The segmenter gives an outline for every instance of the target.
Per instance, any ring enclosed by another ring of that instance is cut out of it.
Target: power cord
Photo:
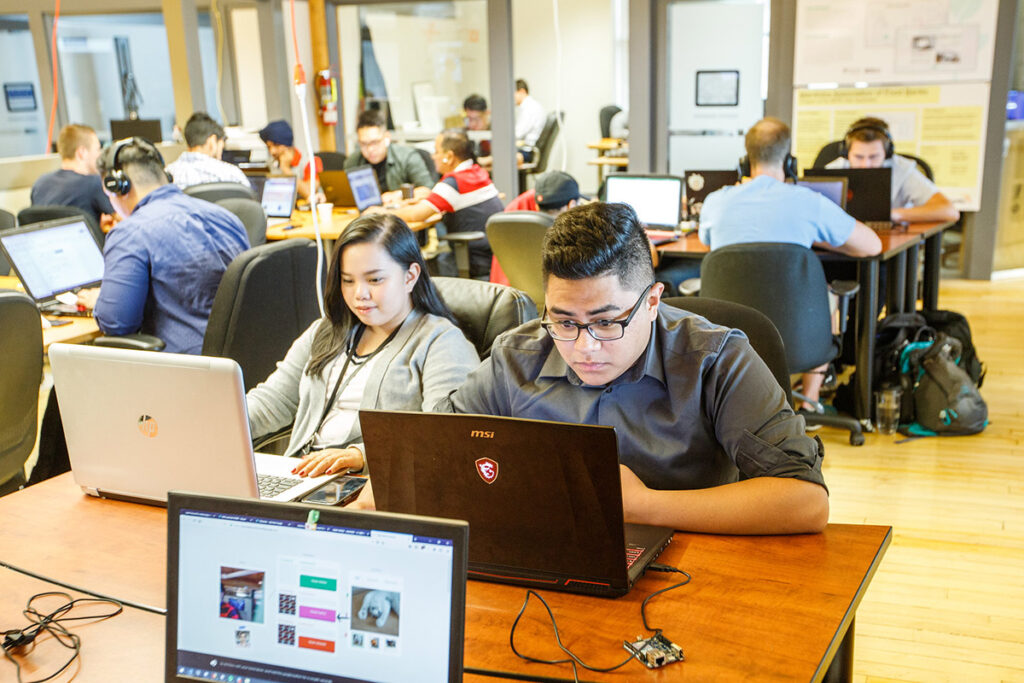
[[[627,647],[631,654],[624,660],[617,664],[607,667],[595,667],[585,663],[562,643],[556,620],[551,609],[542,596],[533,590],[528,588],[524,602],[512,625],[510,632],[510,646],[515,655],[527,661],[544,664],[572,664],[574,681],[579,682],[578,667],[595,672],[611,672],[624,666],[634,659],[639,659],[638,652],[631,648]],[[537,658],[521,653],[516,647],[514,640],[515,630],[527,607],[531,597],[537,597],[547,612],[552,625],[557,646],[569,657],[564,659],[548,660]],[[647,568],[654,571],[678,573],[685,575],[685,580],[654,592],[646,597],[641,604],[640,611],[644,628],[655,633],[651,640],[660,636],[664,630],[652,628],[648,623],[646,616],[646,608],[651,599],[665,592],[687,585],[692,579],[690,574],[680,569],[666,565],[653,563]]]
[[[4,657],[16,666],[17,683],[40,683],[51,680],[67,669],[80,656],[81,646],[81,638],[63,626],[64,622],[89,620],[100,621],[114,617],[123,611],[123,607],[118,601],[104,598],[73,598],[67,593],[53,591],[36,594],[29,599],[22,614],[32,623],[28,628],[6,630],[0,633],[3,637],[2,646]],[[18,650],[25,651],[33,645],[36,639],[42,632],[47,632],[62,646],[73,651],[71,657],[58,669],[48,676],[28,682],[22,680],[21,664],[13,657],[12,652]],[[114,611],[80,616],[66,616],[78,606],[101,603],[115,607]],[[65,598],[67,602],[51,612],[45,613],[38,610],[33,604],[38,600],[54,596]]]

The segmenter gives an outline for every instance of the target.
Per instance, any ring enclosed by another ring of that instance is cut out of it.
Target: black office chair
[[[0,376],[0,496],[19,489],[25,482],[24,466],[35,444],[38,425],[37,420],[40,384],[43,366],[43,346],[39,312],[33,300],[25,294],[11,290],[0,290],[0,355],[3,359],[4,372]]]
[[[17,226],[17,220],[15,215],[0,208],[0,230],[6,230]],[[4,276],[9,274],[11,270],[10,265],[2,254],[0,254],[0,276]]]
[[[553,217],[544,213],[528,211],[498,212],[489,218],[486,225],[486,232],[491,248],[507,278],[510,285],[528,294],[534,302],[538,310],[542,310],[544,306],[544,283],[542,273],[541,252],[544,236],[553,223]]]
[[[219,284],[204,337],[202,355],[232,358],[241,365],[246,391],[268,377],[296,339],[320,316],[316,294],[316,271],[317,251],[314,241],[302,239],[288,239],[255,247],[240,254],[232,261]]]
[[[552,112],[547,115],[545,123],[535,145],[535,149],[533,157],[536,167],[531,170],[530,174],[542,174],[546,169],[549,158],[559,131],[564,124],[565,112]]]
[[[453,314],[466,337],[476,348],[481,359],[488,357],[494,340],[500,334],[539,316],[531,298],[517,289],[498,284],[460,278],[434,277],[434,282],[446,304]]]
[[[344,170],[346,156],[342,153],[331,151],[323,151],[315,153],[315,156],[321,159],[323,170],[328,171],[337,171]]]
[[[842,140],[831,142],[822,147],[815,159],[812,168],[816,169],[821,168],[825,168],[827,164],[840,157],[840,148]],[[902,152],[898,152],[899,155],[915,161],[922,172],[928,179],[934,182],[934,174],[930,165],[923,159],[913,154]]]
[[[733,302],[701,297],[686,296],[663,298],[663,303],[701,316],[715,324],[741,330],[746,334],[753,349],[765,363],[783,390],[788,402],[792,406],[792,393],[784,344],[778,330],[768,317],[753,308]]]
[[[259,200],[251,187],[240,183],[230,182],[210,182],[189,186],[183,190],[185,194],[211,202],[216,202],[220,200],[233,197],[254,200]]]
[[[426,150],[415,146],[414,149],[423,160],[434,184],[440,179],[440,175],[436,167],[432,154]]]
[[[239,218],[245,227],[252,248],[266,243],[267,217],[262,205],[257,201],[239,197],[231,197],[218,200],[215,203],[230,211]]]
[[[833,336],[828,299],[828,287],[819,258],[809,249],[798,245],[774,243],[752,243],[724,247],[710,252],[703,260],[701,271],[701,296],[744,304],[761,312],[773,322],[784,341],[787,367],[790,373],[802,373],[826,364],[836,358],[841,352],[841,335],[845,330],[849,299],[858,289],[857,283],[833,282],[832,289],[840,298],[841,334]],[[823,414],[823,408],[819,403],[817,412],[801,411],[809,425],[825,425],[850,430],[850,444],[861,445],[864,439],[860,423],[851,417]],[[801,394],[793,392],[795,399],[806,400]]]
[[[602,107],[599,112],[599,125],[602,138],[611,138],[611,132],[610,128],[613,117],[623,110],[615,105],[607,105],[609,106]]]
[[[105,241],[105,236],[94,214],[73,206],[51,205],[39,205],[28,207],[19,211],[17,218],[17,225],[24,225],[51,220],[67,218],[81,218],[85,220],[90,232],[101,247]]]

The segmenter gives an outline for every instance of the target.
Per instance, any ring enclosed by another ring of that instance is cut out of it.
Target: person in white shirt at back
[[[515,116],[515,134],[518,150],[523,156],[523,161],[532,162],[532,148],[536,145],[545,124],[546,114],[542,105],[530,95],[528,85],[524,79],[517,79],[514,97],[516,105]]]
[[[172,175],[174,183],[181,189],[196,185],[217,182],[232,182],[252,187],[244,173],[239,167],[221,160],[226,140],[225,130],[205,112],[195,112],[188,120],[184,128],[184,135],[188,150],[182,153],[176,161],[167,166],[167,171]]]

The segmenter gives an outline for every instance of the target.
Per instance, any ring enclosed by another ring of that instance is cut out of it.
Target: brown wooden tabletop
[[[294,211],[290,220],[283,219],[279,222],[271,223],[267,230],[267,241],[299,238],[315,239],[315,233],[311,211]],[[320,225],[321,239],[330,241],[337,240],[346,227],[361,214],[354,208],[334,207],[331,225]],[[410,229],[414,231],[422,230],[438,222],[441,218],[441,214],[437,214],[427,221],[408,223]]]
[[[82,343],[98,337],[100,333],[96,321],[91,317],[68,316],[55,318],[62,323],[60,325],[43,328],[43,344],[45,352],[52,343],[60,342],[67,343]],[[10,289],[20,291],[25,291],[17,277],[13,275],[7,276],[0,276],[0,289]]]

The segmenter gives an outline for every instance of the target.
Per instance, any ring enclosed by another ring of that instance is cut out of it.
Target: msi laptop
[[[274,176],[263,178],[258,184],[262,185],[259,196],[263,208],[269,220],[273,219],[290,218],[295,206],[297,178],[293,176]],[[250,182],[257,179],[251,177]]]
[[[90,315],[90,312],[79,311],[75,305],[57,302],[58,295],[100,285],[104,270],[103,254],[84,218],[64,218],[25,225],[0,232],[0,248],[28,293],[43,313],[54,315]]]
[[[347,172],[342,170],[324,170],[319,176],[319,181],[327,201],[338,207],[353,207],[357,205],[349,183]]]
[[[486,416],[363,410],[359,415],[377,510],[467,519],[473,531],[468,565],[470,578],[611,597],[624,595],[672,539],[672,529],[624,524],[616,436],[613,428]]]
[[[735,170],[693,170],[684,172],[684,179],[686,191],[687,215],[689,220],[698,221],[704,200],[709,194],[723,187],[736,184],[739,180],[739,173]]]
[[[134,137],[140,137],[154,144],[162,141],[162,127],[160,119],[133,119],[115,120],[111,119],[110,124],[111,135],[113,141]]]
[[[345,170],[355,205],[360,212],[372,206],[378,206],[382,205],[381,193],[375,173],[371,165]]]
[[[230,359],[77,345],[54,344],[48,350],[75,483],[90,495],[163,505],[170,489],[184,489],[219,495],[258,497],[284,501],[299,499],[333,477],[300,478],[290,473],[297,460],[252,451],[241,370],[236,362]]]
[[[799,186],[804,187],[823,195],[841,208],[845,210],[846,199],[847,195],[847,179],[844,177],[838,177],[830,178],[824,177],[806,176],[795,183]]]
[[[678,228],[681,216],[683,193],[682,179],[674,176],[611,174],[605,181],[605,201],[612,203],[627,203],[635,210],[640,221],[648,228],[654,229],[673,230]]]
[[[856,219],[876,229],[891,227],[891,168],[871,168],[869,169],[816,169],[805,171],[806,174],[827,178],[845,178],[847,182],[847,194],[845,210]]]
[[[237,683],[337,683],[357,681],[410,681],[440,683],[462,681],[465,619],[468,524],[460,521],[198,495],[174,491],[168,495],[167,598],[165,681],[227,681]]]

